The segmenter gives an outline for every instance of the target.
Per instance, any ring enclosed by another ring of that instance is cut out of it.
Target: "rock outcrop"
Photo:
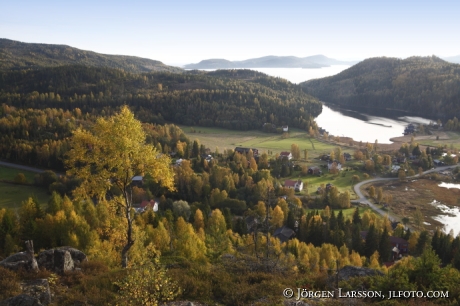
[[[361,267],[350,266],[346,266],[339,270],[339,281],[343,280],[347,280],[352,277],[357,277],[357,276],[361,277],[370,276],[380,275],[384,275],[385,274],[381,271],[369,268]]]
[[[14,254],[8,257],[2,261],[0,261],[0,266],[7,268],[11,270],[21,270],[19,269],[38,271],[38,265],[34,255],[33,241],[30,240],[25,242],[26,246],[26,251]]]
[[[51,293],[48,280],[46,279],[35,279],[37,280],[32,280],[21,284],[22,289],[23,293],[34,298],[38,299],[42,305],[47,305],[51,303]]]
[[[36,298],[30,296],[26,294],[22,294],[2,301],[0,301],[0,306],[43,306],[43,304]]]
[[[26,252],[17,253],[8,257],[0,262],[0,266],[13,270],[25,269],[38,271],[39,268],[62,274],[66,272],[74,270],[80,266],[82,262],[87,261],[87,256],[82,252],[74,248],[68,247],[64,247],[47,250],[40,252],[36,259],[33,254],[33,243],[31,242],[26,242],[27,250]]]

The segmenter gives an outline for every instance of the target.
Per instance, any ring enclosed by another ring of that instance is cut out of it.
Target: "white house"
[[[328,167],[328,171],[329,171],[334,167],[334,163],[335,165],[337,170],[340,171],[341,171],[342,167],[341,163],[339,162],[333,162],[329,161],[327,167]]]
[[[292,158],[292,153],[290,152],[281,152],[279,156],[280,159],[287,158],[289,160],[293,159]]]
[[[292,180],[286,180],[285,183],[284,187],[288,188],[293,189],[297,192],[299,192],[303,190],[303,182],[300,180],[296,181]]]
[[[286,126],[282,126],[283,132],[288,132],[288,125],[284,125]]]

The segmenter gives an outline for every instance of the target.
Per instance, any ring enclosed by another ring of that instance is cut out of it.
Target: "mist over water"
[[[312,79],[321,78],[329,76],[335,75],[348,68],[352,66],[346,65],[332,65],[334,66],[319,68],[311,68],[307,69],[299,68],[250,68],[250,70],[253,70],[264,73],[270,76],[283,78],[293,83],[298,84],[305,81]],[[214,71],[219,69],[199,69],[205,71]],[[247,69],[249,68],[240,68],[243,69]]]

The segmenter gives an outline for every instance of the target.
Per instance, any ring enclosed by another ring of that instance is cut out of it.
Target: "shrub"
[[[20,289],[19,279],[18,275],[14,272],[0,266],[0,300],[3,300],[17,295],[21,293],[21,287]]]
[[[19,173],[15,176],[14,181],[15,183],[22,184],[27,184],[27,180],[24,174],[23,173]]]

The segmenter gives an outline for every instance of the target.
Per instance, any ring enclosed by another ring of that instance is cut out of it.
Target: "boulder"
[[[22,269],[29,270],[38,271],[38,267],[37,262],[34,256],[33,241],[29,240],[30,241],[25,241],[26,247],[26,251],[17,253],[12,255],[8,257],[2,261],[0,261],[0,266],[7,268],[11,270],[17,270]]]
[[[86,254],[79,250],[71,247],[65,246],[67,247],[62,247],[58,249],[63,250],[65,250],[69,252],[71,256],[75,266],[79,266],[82,262],[84,262],[88,261]]]
[[[37,263],[40,268],[44,268],[50,271],[53,271],[60,274],[70,271],[74,270],[74,263],[70,252],[64,249],[50,249],[52,250],[47,250],[40,253],[38,257]]]
[[[28,295],[39,300],[42,305],[47,305],[51,303],[51,294],[48,280],[46,279],[35,279],[37,280],[32,280],[21,284],[22,289],[23,293]]]
[[[85,254],[77,249],[69,247],[61,247],[61,248],[46,250],[39,253],[37,260],[39,267],[44,268],[50,271],[54,271],[58,273],[61,273],[73,270],[75,267],[79,267],[81,263],[87,261],[87,258]]]
[[[339,281],[343,280],[347,280],[352,277],[357,277],[357,276],[361,277],[368,276],[383,275],[385,274],[381,271],[369,268],[361,267],[350,266],[346,266],[339,270]]]
[[[0,301],[0,306],[43,306],[43,304],[36,298],[30,296],[26,294],[22,294],[2,301]]]
[[[74,263],[72,258],[70,252],[69,252],[65,250],[55,250],[54,253],[54,271],[58,273],[62,274],[66,272],[71,271],[74,269]]]

